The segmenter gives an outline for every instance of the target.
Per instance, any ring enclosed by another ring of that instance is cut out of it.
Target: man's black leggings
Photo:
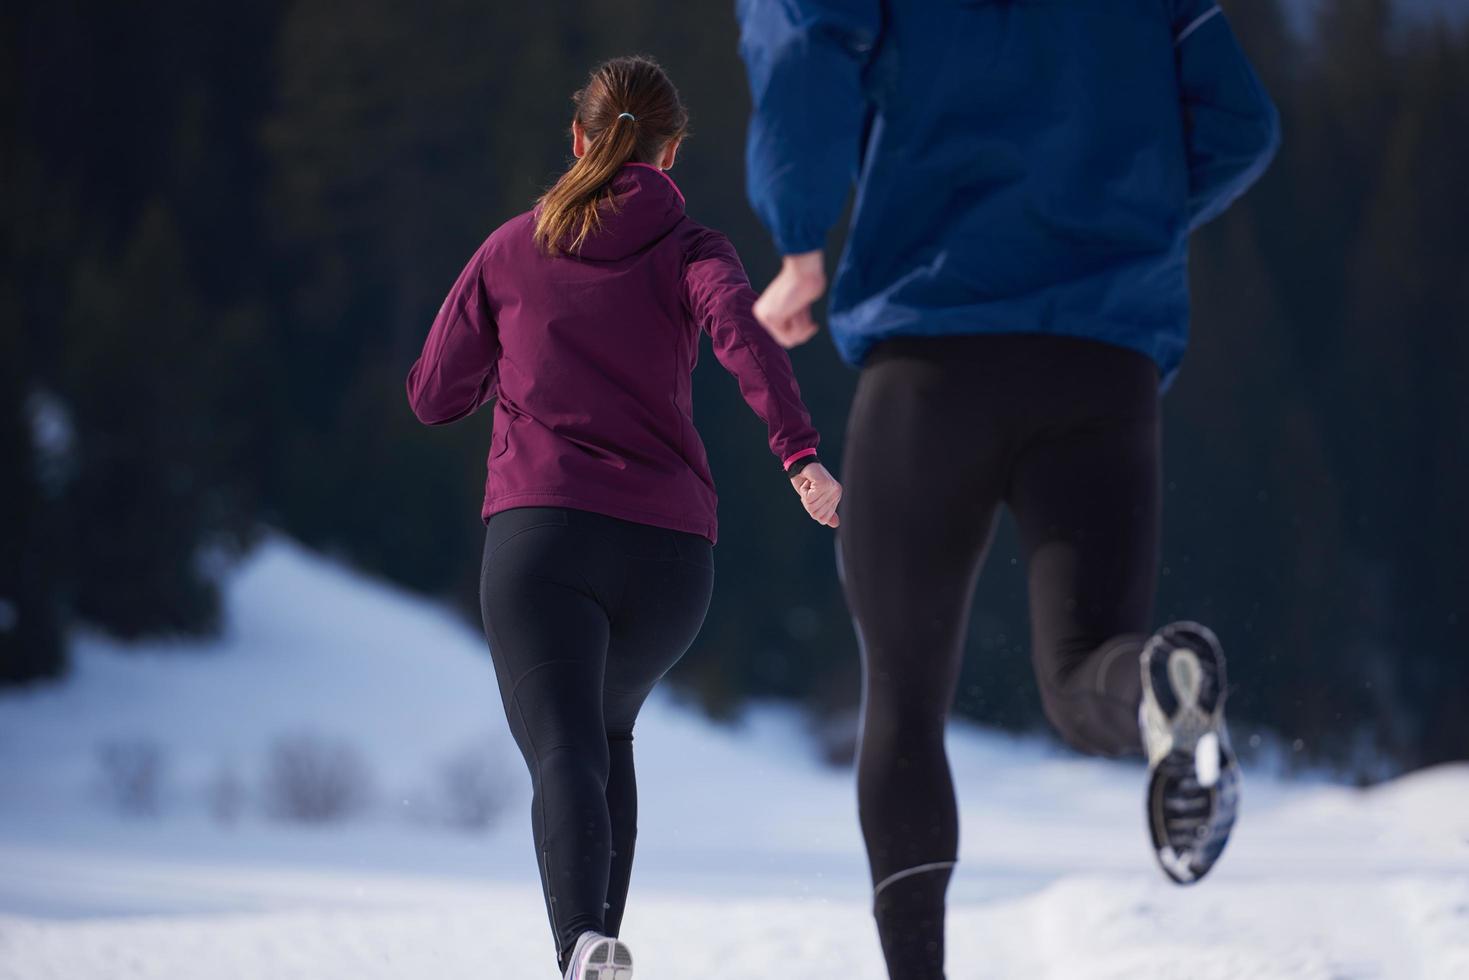
[[[1033,662],[1047,716],[1067,741],[1087,753],[1117,755],[1138,751],[1139,652],[1150,626],[1158,560],[1159,486],[1158,372],[1149,357],[1099,342],[1044,335],[970,335],[893,339],[876,344],[861,372],[846,439],[837,563],[863,652],[863,723],[858,762],[859,812],[874,884],[874,909],[890,975],[895,980],[942,978],[944,893],[957,855],[957,811],[943,738],[960,670],[971,599],[1002,502],[1018,522],[1028,566]]]
[[[636,715],[655,684],[684,654],[701,628],[711,597],[714,573],[711,542],[698,535],[659,528],[574,509],[530,507],[499,512],[489,519],[481,575],[481,601],[484,626],[510,728],[527,762],[533,783],[532,827],[547,908],[561,966],[583,930],[618,935],[630,879],[636,833],[636,794],[632,742]]]

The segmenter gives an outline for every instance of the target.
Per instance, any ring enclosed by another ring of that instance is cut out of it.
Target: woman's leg
[[[612,834],[612,857],[605,904],[604,935],[619,937],[629,889],[636,842],[638,805],[632,733],[607,733],[610,765],[606,796]]]
[[[962,659],[970,600],[991,534],[1002,488],[1005,439],[981,404],[985,387],[971,360],[952,357],[954,345],[925,341],[880,345],[864,367],[850,415],[843,464],[844,498],[837,538],[839,570],[863,657],[862,725],[857,763],[859,816],[868,853],[874,889],[874,912],[890,977],[896,980],[934,980],[944,975],[944,895],[957,854],[957,810],[943,736]]]
[[[654,686],[685,653],[701,629],[712,595],[714,572],[711,544],[696,535],[643,526],[594,515],[579,516],[580,521],[599,527],[623,558],[623,587],[611,612],[611,630],[603,697],[603,711],[610,762],[606,796],[612,831],[612,859],[606,898],[605,935],[619,936],[628,892],[637,835],[637,797],[632,734],[639,710]]]
[[[1037,399],[1031,433],[1016,455],[1007,501],[1018,522],[1028,562],[1034,665],[1047,716],[1067,742],[1085,752],[1104,755],[1130,754],[1140,750],[1138,715],[1141,692],[1139,656],[1151,626],[1158,565],[1159,521],[1159,444],[1157,372],[1145,356],[1096,343],[1076,341],[1053,350],[1055,384]]]
[[[604,905],[611,868],[612,834],[606,796],[610,762],[602,709],[602,684],[610,630],[605,597],[597,584],[607,580],[605,549],[568,524],[565,510],[525,507],[494,515],[489,522],[480,587],[484,624],[510,728],[526,760],[533,783],[532,826],[547,909],[560,960],[564,960],[583,930],[604,930]]]

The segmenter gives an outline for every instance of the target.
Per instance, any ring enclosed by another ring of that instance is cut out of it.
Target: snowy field
[[[83,637],[67,683],[0,698],[0,972],[2,980],[259,979],[276,980],[534,980],[556,976],[528,835],[528,783],[505,729],[483,641],[441,608],[350,573],[281,539],[272,539],[236,574],[227,592],[229,632],[202,650],[157,644],[124,653],[105,640]],[[1075,758],[1045,743],[955,726],[950,745],[963,800],[962,859],[951,893],[949,978],[982,978],[1469,978],[1469,764],[1420,772],[1370,791],[1248,772],[1243,820],[1219,869],[1198,888],[1175,889],[1153,868],[1141,819],[1141,768]],[[636,954],[640,980],[881,980],[849,773],[822,767],[797,716],[779,707],[756,708],[737,726],[716,726],[663,697],[651,704],[637,734],[642,798],[638,860],[624,934]],[[331,759],[342,819],[311,823],[280,816],[293,802],[284,737]],[[486,829],[465,828],[501,806]]]

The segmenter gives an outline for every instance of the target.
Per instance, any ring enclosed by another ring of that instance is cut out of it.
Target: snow
[[[74,672],[65,682],[0,696],[0,980],[465,978],[555,977],[528,830],[528,783],[506,729],[482,639],[446,609],[356,574],[277,536],[270,539],[228,580],[226,636],[208,643],[152,643],[125,650],[100,636],[79,637]],[[949,978],[1469,978],[1469,764],[1425,770],[1370,790],[1247,771],[1243,819],[1219,869],[1198,887],[1170,886],[1152,864],[1141,819],[1141,767],[1075,757],[1049,743],[955,725],[949,743],[963,808],[961,863],[950,893]],[[625,929],[643,980],[775,978],[878,980],[883,974],[867,907],[868,884],[849,772],[822,766],[800,717],[782,706],[755,705],[736,726],[717,725],[660,693],[638,725],[641,838]],[[351,745],[372,770],[371,805],[337,822],[307,826],[270,817],[258,792],[275,738],[307,731]],[[509,806],[489,829],[475,834],[445,824],[440,768],[467,746],[486,746]],[[156,813],[126,815],[103,793],[97,747],[120,740],[160,749]],[[208,786],[230,772],[245,792],[245,809],[231,822],[213,815]]]

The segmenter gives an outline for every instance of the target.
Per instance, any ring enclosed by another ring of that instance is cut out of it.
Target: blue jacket
[[[871,344],[887,336],[996,332],[1074,335],[1117,344],[1150,355],[1170,382],[1186,347],[1188,320],[1187,239],[1190,232],[1220,214],[1264,172],[1279,142],[1278,115],[1214,0],[737,0],[754,111],[747,144],[748,195],[783,255],[820,249],[857,183],[850,233],[836,273],[830,306],[831,331],[843,360],[859,366]]]

